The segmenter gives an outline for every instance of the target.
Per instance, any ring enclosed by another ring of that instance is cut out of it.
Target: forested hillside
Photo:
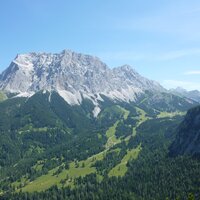
[[[177,130],[177,135],[175,140],[171,146],[170,149],[170,155],[174,156],[179,155],[191,155],[197,158],[198,157],[199,159],[200,155],[200,108],[199,106],[191,109],[187,112],[187,114],[184,119],[180,125]]]
[[[184,118],[185,112],[175,107],[170,111],[164,107],[159,110],[143,102],[148,101],[148,95],[136,103],[130,103],[114,102],[105,97],[101,107],[101,111],[96,119],[92,113],[94,106],[91,101],[86,99],[81,105],[70,106],[56,93],[40,92],[29,98],[10,98],[0,103],[0,133],[0,160],[1,166],[0,170],[1,180],[0,184],[1,192],[1,198],[6,199],[125,199],[147,199],[151,200],[173,199],[177,198],[184,199],[192,198],[198,199],[200,194],[199,184],[200,170],[200,162],[189,155],[174,157],[169,157],[169,147],[175,138],[178,126]]]

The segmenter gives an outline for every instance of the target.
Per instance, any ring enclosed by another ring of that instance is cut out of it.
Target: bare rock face
[[[159,84],[154,81],[148,80],[140,75],[128,65],[123,66],[111,69],[104,63],[96,57],[73,52],[68,50],[65,50],[60,53],[50,54],[52,53],[31,53],[18,55],[11,63],[9,67],[0,75],[0,90],[10,91],[8,92],[18,93],[18,96],[30,96],[41,90],[54,91],[58,92],[69,104],[81,104],[82,98],[90,98],[96,106],[94,112],[95,116],[99,112],[98,101],[103,101],[101,94],[110,98],[110,99],[128,102],[136,99],[138,94],[144,93],[145,90],[156,91],[166,91]]]

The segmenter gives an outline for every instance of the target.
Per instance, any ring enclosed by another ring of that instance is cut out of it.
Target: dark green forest
[[[121,200],[188,200],[200,200],[200,161],[197,156],[188,154],[171,155],[170,149],[177,136],[180,124],[183,123],[185,111],[189,108],[179,108],[175,102],[171,102],[170,109],[164,102],[156,107],[143,103],[149,94],[139,100],[142,102],[129,103],[113,102],[103,96],[105,102],[101,102],[101,111],[98,117],[94,118],[92,114],[94,106],[90,100],[85,99],[80,106],[69,106],[57,93],[52,93],[50,102],[47,94],[40,92],[29,98],[10,98],[0,103],[0,199],[39,200],[56,199],[82,200],[86,199]],[[35,189],[37,183],[49,176],[53,183],[43,190]],[[55,185],[53,180],[59,180]]]

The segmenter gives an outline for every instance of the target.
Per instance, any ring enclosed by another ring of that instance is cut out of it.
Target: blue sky
[[[200,0],[110,0],[33,0],[7,0],[1,2],[0,13],[0,72],[4,70],[10,63],[17,53],[35,52],[59,52],[65,49],[70,49],[79,52],[97,56],[111,67],[119,66],[124,64],[128,64],[135,68],[138,72],[147,77],[158,81],[167,88],[181,86],[189,90],[196,89],[200,89]]]

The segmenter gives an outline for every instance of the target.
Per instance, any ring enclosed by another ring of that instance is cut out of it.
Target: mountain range
[[[143,77],[134,70],[134,69],[127,65],[111,69],[96,57],[73,52],[69,50],[63,50],[62,52],[57,54],[45,53],[30,53],[17,55],[10,65],[0,76],[0,90],[10,93],[14,93],[16,97],[29,97],[42,90],[44,93],[49,90],[49,98],[50,100],[52,91],[56,92],[70,105],[80,105],[84,98],[92,101],[95,106],[93,112],[96,117],[101,110],[100,106],[104,96],[114,101],[129,102],[135,102],[145,96],[146,91],[152,94],[151,103],[163,100],[164,96],[168,95],[170,99],[177,98],[177,94],[171,95],[175,92],[170,93],[158,83]],[[188,98],[188,96],[182,96],[186,104],[194,103],[196,99]],[[180,99],[179,106],[183,106],[181,100]]]
[[[50,91],[54,90],[61,94],[69,104],[80,104],[83,97],[93,99],[97,102],[100,93],[113,99],[117,99],[126,101],[133,100],[136,95],[143,92],[146,90],[152,90],[165,91],[156,81],[151,81],[141,76],[129,66],[125,65],[121,67],[111,69],[107,67],[107,65],[95,57],[81,54],[65,50],[58,54],[36,53],[23,54],[19,55],[13,60],[8,68],[2,73],[0,81],[0,89],[18,93],[22,96],[30,96],[37,91],[44,90]]]
[[[180,198],[184,200],[191,196],[198,199],[200,195],[199,191],[200,163],[198,159],[199,149],[199,123],[198,92],[193,92],[197,94],[167,90],[158,83],[142,76],[129,65],[114,68],[110,68],[97,57],[81,54],[69,50],[65,50],[60,53],[31,53],[17,55],[6,70],[0,75],[0,199],[31,199],[38,200],[43,199],[47,200],[52,199],[86,200],[90,199],[115,200],[119,199],[136,200],[152,200],[175,199]]]

